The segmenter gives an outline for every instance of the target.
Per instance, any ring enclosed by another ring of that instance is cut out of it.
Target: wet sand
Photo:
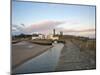
[[[88,53],[84,51],[80,51],[80,48],[78,47],[70,41],[68,40],[67,40],[65,45],[61,53],[60,59],[57,66],[55,71],[64,71],[79,70],[84,70],[95,69],[96,67],[96,60],[95,56],[92,55],[91,57],[91,52],[88,52]]]
[[[55,71],[56,66],[59,60],[59,57],[62,49],[64,45],[61,43],[56,43],[58,44],[53,44],[53,47],[46,51],[40,55],[34,58],[33,58],[30,60],[24,63],[13,70],[14,75],[15,74],[19,74],[32,73],[48,72]]]
[[[50,48],[52,48],[52,45],[48,45],[44,46],[46,45],[42,45],[34,44],[29,42],[23,41],[24,42],[15,43],[17,44],[12,44],[12,67],[13,69],[27,61],[33,58],[34,57],[35,57],[46,51]]]

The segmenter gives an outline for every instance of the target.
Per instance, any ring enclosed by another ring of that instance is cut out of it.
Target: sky
[[[65,35],[68,35],[66,34],[71,35],[81,36],[90,37],[95,37],[95,6],[90,6],[76,5],[62,4],[46,3],[27,2],[13,1],[12,4],[12,33],[13,35],[17,35],[22,33],[27,34],[39,33],[44,34],[52,34],[52,31],[54,28],[59,35],[60,30],[61,32],[62,30]]]

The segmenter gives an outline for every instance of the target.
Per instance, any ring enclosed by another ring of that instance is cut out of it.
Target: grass
[[[82,39],[73,39],[72,41],[79,49],[80,47],[80,51],[86,53],[84,54],[88,54],[90,56],[95,58],[96,56],[96,40],[94,39],[80,40]]]

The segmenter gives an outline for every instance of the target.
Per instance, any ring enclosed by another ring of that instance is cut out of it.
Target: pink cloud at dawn
[[[32,24],[24,29],[25,32],[29,32],[29,33],[33,32],[37,32],[42,31],[51,30],[55,28],[56,29],[60,31],[67,32],[91,32],[95,31],[95,28],[91,28],[91,27],[87,29],[88,28],[83,29],[85,28],[81,29],[83,28],[76,28],[78,29],[71,28],[73,29],[68,28],[69,26],[67,24],[69,22],[65,21],[55,21],[51,20],[53,21],[49,20],[44,20],[46,21],[43,21]],[[65,27],[63,28],[62,29],[63,24],[66,24],[66,29]],[[73,24],[73,25],[77,23],[78,25],[78,22],[73,23],[75,22],[70,23]],[[59,26],[59,27],[58,28],[58,26]]]
[[[73,21],[71,22],[70,20],[71,27],[72,27],[71,29],[68,21],[60,21],[48,20],[44,20],[42,21],[33,23],[33,24],[25,26],[24,24],[18,25],[13,25],[12,29],[14,32],[18,31],[22,33],[29,34],[37,33],[46,34],[52,34],[52,30],[55,29],[57,30],[55,31],[59,34],[60,31],[63,31],[64,34],[73,35],[84,36],[88,36],[92,35],[93,36],[94,35],[95,37],[95,31],[96,29],[92,27],[87,27],[89,28],[85,27],[80,27],[79,29],[76,25],[80,24],[78,23],[80,22]]]
[[[47,20],[43,21],[32,24],[24,29],[24,31],[28,33],[37,32],[43,32],[49,30],[51,30],[57,27],[57,26],[65,23],[65,21],[54,21],[50,20]]]
[[[63,31],[69,33],[74,32],[95,32],[96,29],[94,28],[90,29],[84,29],[80,30],[68,29],[67,29]]]

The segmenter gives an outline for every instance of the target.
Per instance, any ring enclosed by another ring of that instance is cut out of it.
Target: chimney
[[[60,36],[64,35],[63,34],[62,30],[61,32],[60,30]]]
[[[53,36],[55,36],[55,29],[53,29]]]

